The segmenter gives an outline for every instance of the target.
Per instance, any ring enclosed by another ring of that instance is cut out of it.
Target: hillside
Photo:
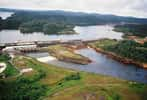
[[[8,19],[13,19],[18,18],[18,20],[21,19],[27,21],[33,19],[46,19],[50,21],[55,21],[55,20],[59,22],[65,22],[69,24],[82,25],[88,25],[103,24],[122,23],[122,22],[127,23],[142,23],[146,24],[147,23],[147,19],[142,18],[128,17],[112,15],[93,13],[74,12],[65,11],[57,10],[52,10],[40,11],[34,10],[36,11],[30,10],[24,10],[12,9],[8,9],[0,8],[0,11],[15,12],[15,14],[11,17]]]

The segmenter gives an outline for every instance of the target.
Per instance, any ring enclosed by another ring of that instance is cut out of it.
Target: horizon
[[[103,13],[95,12],[91,12],[77,11],[73,11],[71,10],[72,11],[68,10],[52,9],[24,9],[10,8],[1,8],[0,6],[0,9],[7,10],[12,10],[25,11],[30,11],[39,12],[52,11],[60,11],[70,13],[70,12],[73,13],[79,13],[90,14],[94,14],[107,15],[117,16],[121,17],[125,17],[136,18],[143,19],[147,19],[147,17],[140,17],[125,15],[120,15],[108,13]],[[6,12],[7,12],[7,11],[6,10]]]
[[[147,7],[144,5],[147,5],[147,1],[143,0],[129,0],[131,1],[125,0],[110,0],[109,2],[106,0],[101,1],[99,0],[86,0],[88,1],[82,0],[76,0],[71,2],[68,0],[56,0],[52,1],[44,0],[45,1],[39,0],[31,0],[28,2],[24,0],[18,1],[16,3],[16,0],[7,0],[3,1],[0,1],[0,4],[1,8],[15,9],[34,10],[41,10],[39,11],[46,10],[62,10],[66,11],[79,12],[94,13],[107,14],[121,16],[137,17],[140,18],[147,18],[147,13],[146,15]],[[74,6],[75,5],[77,6]]]

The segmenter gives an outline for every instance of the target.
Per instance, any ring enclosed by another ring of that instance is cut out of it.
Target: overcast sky
[[[113,14],[127,16],[144,17],[146,17],[147,19],[147,0],[0,0],[0,7],[3,8],[11,8],[28,9],[38,9],[42,10],[46,9],[49,10],[60,10],[77,11],[90,12],[94,12],[106,14]]]

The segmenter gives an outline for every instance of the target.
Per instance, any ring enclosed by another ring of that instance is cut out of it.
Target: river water
[[[132,65],[129,65],[123,64],[119,62],[109,58],[106,56],[102,54],[98,53],[95,50],[87,48],[85,49],[77,50],[76,53],[78,53],[86,57],[90,58],[93,62],[87,65],[82,65],[76,64],[60,61],[51,56],[47,53],[31,53],[27,54],[27,55],[35,58],[42,62],[55,65],[60,67],[73,69],[83,71],[95,73],[99,74],[112,76],[117,78],[126,79],[124,80],[134,81],[142,83],[147,83],[147,70],[145,70],[136,66]]]

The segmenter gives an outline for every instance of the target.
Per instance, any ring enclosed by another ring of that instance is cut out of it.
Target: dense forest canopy
[[[19,26],[20,31],[23,33],[27,33],[38,32],[42,32],[46,34],[60,34],[60,33],[64,34],[68,33],[66,34],[71,34],[72,31],[73,35],[75,33],[73,29],[75,27],[71,25],[67,25],[63,23],[52,23],[48,21],[44,20],[34,20],[32,21],[31,21],[24,23]]]
[[[36,20],[31,21],[27,22],[26,22],[20,25],[19,28],[21,32],[26,33],[38,32],[42,32],[43,30],[43,25],[47,23],[47,22],[43,20],[38,20],[40,21]]]
[[[142,45],[138,43],[134,42],[136,41],[127,40],[123,40],[125,41],[121,41],[117,44],[111,47],[108,47],[109,50],[116,53],[117,54],[118,54],[125,57],[133,59],[137,61],[143,62],[147,62],[147,50],[145,46],[146,45]]]
[[[60,22],[64,23],[63,22],[67,24],[80,25],[94,25],[103,24],[120,23],[124,22],[127,23],[147,23],[147,19],[136,18],[132,17],[126,17],[111,15],[105,15],[94,13],[90,13],[74,12],[63,11],[57,10],[41,11],[24,10],[8,9],[0,9],[0,11],[9,11],[14,12],[14,14],[6,20],[5,20],[6,22],[11,21],[15,21],[21,23],[33,20],[48,20],[50,22],[55,22],[53,23]]]
[[[104,40],[102,40],[98,42],[95,44],[96,46],[101,48],[107,51],[110,51],[116,53],[116,54],[121,56],[124,57],[132,59],[136,61],[145,62],[147,62],[147,48],[146,50],[147,46],[147,45],[146,41],[144,44],[140,44],[134,41],[130,40],[124,40],[118,41],[106,39]]]
[[[94,25],[107,24],[111,24],[130,23],[134,23],[147,24],[147,19],[142,19],[131,17],[126,17],[111,15],[103,15],[94,13],[88,14],[90,13],[75,12],[57,11],[59,10],[47,11],[35,11],[23,10],[5,9],[0,9],[0,11],[9,11],[14,12],[14,14],[5,20],[0,19],[0,29],[20,29],[22,33],[40,32],[49,33],[49,34],[53,32],[58,33],[74,33],[73,30],[74,27],[72,26],[78,25],[82,26],[87,25]],[[57,30],[56,32],[54,31],[51,32],[50,27],[51,27],[53,31],[55,27]],[[51,26],[52,24],[54,27],[53,29]],[[62,32],[66,30],[68,32]],[[144,27],[143,30],[141,31],[144,31]],[[64,25],[64,29],[63,27]],[[66,25],[68,26],[65,26]]]
[[[125,35],[133,35],[142,37],[146,37],[147,35],[147,24],[127,24],[123,25],[116,25],[114,30],[117,31],[122,32],[127,34]]]

